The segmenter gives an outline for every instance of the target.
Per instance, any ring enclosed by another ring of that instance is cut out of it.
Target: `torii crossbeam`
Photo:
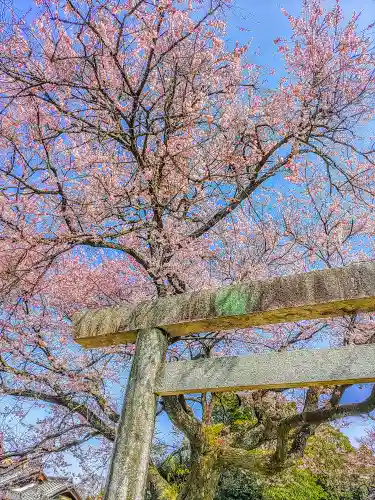
[[[120,306],[79,313],[74,317],[74,337],[77,342],[88,348],[105,346],[136,341],[136,353],[133,361],[107,485],[105,500],[144,500],[150,449],[154,426],[157,394],[162,395],[214,391],[263,388],[301,387],[375,381],[375,346],[354,346],[337,349],[305,350],[244,357],[227,357],[210,360],[164,363],[168,336],[182,336],[214,330],[226,330],[286,322],[348,315],[358,312],[375,311],[375,263],[367,262],[345,267],[237,284],[212,290],[202,290],[142,303],[131,308]]]

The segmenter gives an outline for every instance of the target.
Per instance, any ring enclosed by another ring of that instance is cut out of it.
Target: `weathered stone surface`
[[[158,395],[169,395],[240,390],[286,388],[358,383],[375,382],[375,345],[362,345],[331,349],[296,350],[288,352],[264,354],[238,357],[225,357],[187,361],[172,362],[166,364],[157,384],[156,391]]]
[[[358,311],[375,311],[375,263],[367,262],[345,267],[281,277],[268,280],[242,283],[217,289],[202,290],[142,303],[130,308],[121,306],[90,311],[78,314],[74,318],[74,335],[77,342],[87,347],[97,347],[135,341],[137,330],[157,327],[162,329],[172,336],[180,336],[219,329],[226,330],[251,326],[346,315]]]
[[[145,495],[150,453],[155,421],[156,405],[155,385],[158,374],[164,361],[167,348],[167,339],[165,334],[156,328],[148,330],[141,330],[137,336],[136,349],[129,378],[124,404],[118,430],[106,487],[105,500],[144,500]]]

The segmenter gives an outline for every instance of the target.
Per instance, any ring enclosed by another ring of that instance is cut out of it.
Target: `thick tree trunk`
[[[213,500],[215,495],[220,476],[219,468],[217,465],[217,455],[216,451],[209,451],[192,458],[192,463],[191,470],[187,482],[178,497],[178,500]]]
[[[147,478],[150,456],[150,450],[154,429],[156,406],[155,381],[165,357],[167,346],[167,338],[159,329],[139,330],[136,343],[136,350],[130,374],[123,408],[114,450],[106,489],[105,500],[144,500]]]

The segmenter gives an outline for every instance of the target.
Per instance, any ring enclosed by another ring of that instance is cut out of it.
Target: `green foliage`
[[[290,469],[278,479],[278,484],[276,484],[266,487],[263,492],[263,500],[326,500],[328,499],[327,495],[322,486],[318,484],[315,476],[310,471],[306,470]]]
[[[295,467],[286,470],[281,474],[265,481],[243,471],[227,470],[222,474],[216,495],[214,500],[366,500],[368,497],[368,488],[366,484],[358,485],[349,482],[345,485],[331,482],[330,484],[321,482],[320,478],[309,470]],[[340,474],[341,471],[336,471]]]
[[[217,439],[220,435],[224,428],[225,427],[223,423],[215,423],[217,424],[210,425],[206,425],[203,427],[203,431],[207,439],[211,446],[215,446],[217,443]]]
[[[358,463],[354,469],[355,457],[359,456],[357,450],[353,448],[348,438],[340,431],[329,425],[323,425],[318,428],[315,435],[309,438],[304,454],[304,458],[297,463],[295,467],[286,470],[278,476],[264,482],[263,500],[316,500],[320,499],[329,500],[363,500],[367,498],[370,479],[375,474],[373,470],[364,471]]]
[[[354,452],[354,449],[349,440],[342,432],[329,425],[323,425],[319,427],[314,436],[310,437],[304,454],[307,458],[312,458],[319,463],[332,470],[337,470],[337,466],[342,466],[348,454]]]
[[[238,397],[235,393],[223,393],[216,396],[212,410],[212,419],[214,423],[221,423],[225,425],[237,426],[243,424],[254,425],[258,422],[250,405],[243,405]]]
[[[359,454],[353,447],[347,437],[340,431],[329,425],[324,425],[319,428],[314,436],[310,437],[304,454],[307,462],[314,471],[318,483],[323,487],[327,494],[327,500],[349,500],[366,498],[368,489],[365,482],[369,479],[358,463],[354,469],[352,458]]]
[[[177,453],[169,456],[164,462],[160,468],[168,482],[174,485],[178,488],[185,480],[189,472],[189,467],[185,462],[181,453]]]
[[[215,500],[263,500],[261,488],[253,476],[242,471],[238,470],[228,470],[222,473],[215,497]]]

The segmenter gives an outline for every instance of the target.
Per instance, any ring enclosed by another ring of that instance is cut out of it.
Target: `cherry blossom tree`
[[[88,0],[38,0],[34,21],[13,18],[11,29],[4,31],[0,44],[0,290],[1,298],[0,385],[5,407],[2,417],[6,458],[48,458],[62,467],[67,449],[93,468],[107,461],[119,416],[120,388],[134,349],[131,345],[84,351],[71,341],[71,314],[84,308],[133,302],[231,282],[342,265],[372,258],[374,242],[374,149],[371,134],[375,85],[372,26],[360,30],[357,14],[345,21],[339,3],[327,12],[318,0],[304,0],[300,17],[288,16],[293,35],[274,42],[286,69],[277,84],[267,87],[273,72],[252,63],[250,48],[239,44],[229,49],[225,42],[225,18],[228,0]],[[340,404],[347,387],[333,387],[325,390],[311,389],[296,394],[297,410],[286,412],[288,394],[259,390],[243,397],[250,398],[257,423],[237,433],[223,426],[218,435],[210,433],[215,394],[195,398],[165,397],[159,405],[189,442],[191,473],[178,493],[180,499],[212,499],[222,467],[241,467],[276,473],[302,455],[307,441],[321,423],[355,415],[369,416],[375,408],[375,390],[361,403]],[[349,318],[198,335],[173,340],[167,353],[170,359],[306,347],[323,341],[335,345],[371,342],[374,336],[372,315],[359,315]],[[149,477],[150,489],[155,498],[176,497],[177,493],[151,462]]]

